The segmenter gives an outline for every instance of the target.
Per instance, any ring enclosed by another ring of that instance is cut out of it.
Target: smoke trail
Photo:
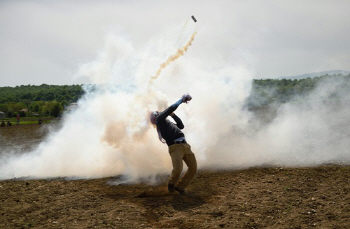
[[[166,61],[162,63],[154,76],[151,76],[149,83],[150,81],[150,83],[154,80],[158,78],[164,68],[165,68],[174,61],[180,57],[184,55],[185,52],[187,52],[189,46],[191,46],[194,39],[197,33],[196,30],[191,36],[190,38],[185,45],[177,50],[175,54],[168,57]]]

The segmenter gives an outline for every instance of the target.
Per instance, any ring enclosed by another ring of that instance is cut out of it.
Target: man
[[[16,117],[17,121],[17,125],[19,125],[20,121],[20,115],[18,113]]]
[[[189,184],[192,180],[197,170],[197,164],[196,159],[194,154],[191,150],[191,147],[186,141],[184,133],[180,130],[184,128],[184,126],[180,118],[173,113],[178,107],[182,103],[186,103],[193,98],[188,94],[186,94],[181,97],[181,99],[160,113],[157,111],[151,113],[150,120],[152,124],[156,125],[158,134],[160,141],[167,144],[169,148],[169,152],[172,161],[173,169],[169,178],[168,185],[168,191],[171,192],[178,191],[181,195],[185,194],[185,189]],[[179,180],[181,174],[183,169],[183,164],[182,160],[186,163],[188,169],[182,178]],[[170,115],[176,123],[174,123],[166,118]]]

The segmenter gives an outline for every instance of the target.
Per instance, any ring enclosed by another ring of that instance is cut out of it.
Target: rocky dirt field
[[[350,228],[350,166],[344,165],[323,165],[309,168],[287,168],[283,167],[253,168],[242,170],[224,170],[220,171],[200,170],[193,182],[187,190],[187,194],[182,196],[176,193],[171,195],[166,192],[166,176],[160,178],[163,182],[156,185],[136,184],[108,185],[109,181],[114,181],[121,178],[114,177],[86,180],[68,180],[61,178],[42,180],[25,180],[17,178],[0,181],[0,228],[313,228]],[[5,127],[0,129],[0,137],[1,153],[6,148],[21,146],[24,150],[35,146],[42,138],[46,132],[44,128],[37,125],[20,125],[22,126]]]

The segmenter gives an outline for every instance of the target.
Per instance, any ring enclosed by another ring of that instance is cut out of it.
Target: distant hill
[[[327,71],[317,72],[305,74],[294,76],[286,76],[276,78],[278,79],[293,79],[291,80],[298,79],[305,79],[309,77],[312,78],[319,76],[327,75],[335,75],[339,74],[346,75],[350,74],[350,71],[344,70],[329,70],[331,71]]]

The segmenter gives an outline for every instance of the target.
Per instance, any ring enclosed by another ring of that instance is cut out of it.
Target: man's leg
[[[190,145],[186,144],[184,144],[186,149],[185,152],[183,159],[185,162],[188,168],[188,169],[184,175],[179,182],[177,186],[177,187],[179,190],[183,190],[189,185],[193,178],[196,173],[197,169],[197,164],[195,156],[191,149]]]
[[[173,168],[173,169],[169,178],[169,184],[174,185],[178,182],[176,181],[178,181],[183,169],[183,165],[182,158],[184,157],[185,151],[183,146],[178,144],[176,144],[169,147],[169,152],[171,157]]]

